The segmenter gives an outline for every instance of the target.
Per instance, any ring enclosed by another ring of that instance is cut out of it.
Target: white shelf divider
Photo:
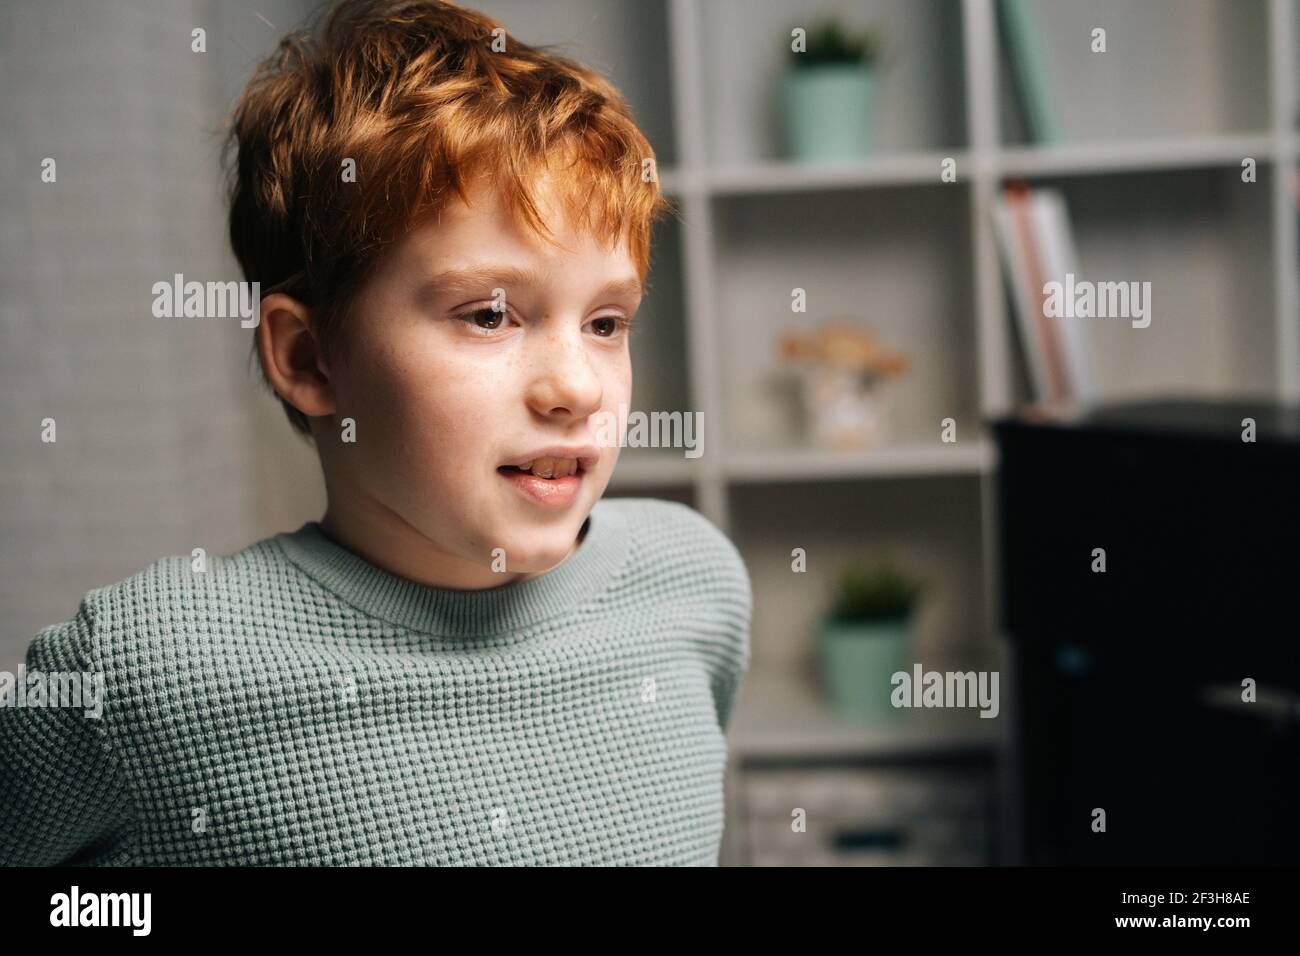
[[[725,483],[719,460],[725,446],[725,423],[722,417],[721,370],[715,325],[707,320],[715,308],[712,208],[706,193],[692,189],[679,196],[683,219],[683,283],[686,301],[686,334],[693,408],[704,416],[707,441],[694,482],[698,510],[724,531],[728,530],[729,514]],[[669,12],[673,54],[673,110],[682,171],[688,181],[700,179],[706,171],[706,124],[702,98],[693,93],[703,88],[703,41],[697,0],[671,0]]]
[[[1297,270],[1300,266],[1297,251],[1296,123],[1297,119],[1295,9],[1293,0],[1269,0],[1270,111],[1272,123],[1272,152],[1275,159],[1273,206],[1274,290],[1276,313],[1276,340],[1278,396],[1281,401],[1293,403],[1300,401],[1300,294],[1297,287]]]

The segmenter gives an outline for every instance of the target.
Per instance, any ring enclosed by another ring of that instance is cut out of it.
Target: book
[[[1072,284],[1070,277],[1079,278],[1080,272],[1072,228],[1064,195],[1058,189],[1031,190],[1035,231],[1039,244],[1039,257],[1044,280],[1061,283],[1068,290]],[[1078,316],[1045,318],[1056,334],[1055,345],[1059,350],[1065,381],[1065,402],[1086,407],[1094,402],[1095,396],[1091,357],[1090,319]],[[1043,287],[1040,283],[1038,304],[1040,317],[1045,313]]]
[[[1008,182],[993,208],[994,224],[1015,315],[1020,342],[1026,358],[1034,401],[1055,407],[1086,406],[1094,401],[1095,395],[1090,356],[1090,343],[1084,318],[1048,316],[1045,306],[1048,282],[1068,283],[1079,271],[1067,206],[1059,190],[1031,189],[1023,182]]]
[[[1058,144],[1062,138],[1054,102],[1054,95],[1044,60],[1042,47],[1031,0],[1001,0],[999,7],[1009,63],[1015,82],[1027,133],[1031,141],[1042,144]]]

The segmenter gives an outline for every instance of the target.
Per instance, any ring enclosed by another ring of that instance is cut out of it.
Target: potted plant
[[[782,78],[782,101],[786,146],[790,156],[801,161],[819,162],[855,159],[865,155],[871,146],[879,42],[874,29],[851,35],[835,18],[826,18],[807,31],[806,47],[792,40],[789,64]]]
[[[871,566],[857,561],[842,569],[834,590],[834,602],[819,628],[819,658],[823,687],[832,710],[840,718],[854,722],[881,723],[897,719],[901,713],[891,705],[892,676],[899,671],[910,671],[911,622],[923,585],[887,560]]]

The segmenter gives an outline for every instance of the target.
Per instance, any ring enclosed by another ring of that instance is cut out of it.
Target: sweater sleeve
[[[728,541],[728,550],[732,563],[731,586],[726,590],[727,598],[722,602],[725,623],[722,666],[714,680],[713,689],[719,725],[723,732],[727,730],[738,694],[748,670],[750,655],[750,629],[752,614],[752,591],[748,572],[740,556]]]
[[[51,865],[96,862],[130,822],[132,805],[103,726],[102,676],[88,678],[93,619],[84,602],[76,618],[44,629],[30,642],[23,674],[0,677],[9,686],[0,686],[0,865]],[[98,693],[76,697],[76,706],[49,706],[62,701],[54,695],[55,682],[68,679],[75,673],[83,684],[98,688]],[[32,690],[40,682],[48,689],[42,704]],[[20,707],[19,684],[26,684],[26,699]]]

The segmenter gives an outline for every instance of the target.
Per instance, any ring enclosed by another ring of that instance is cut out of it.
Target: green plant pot
[[[893,689],[891,677],[899,671],[910,672],[910,622],[905,619],[883,622],[848,623],[824,619],[818,633],[819,663],[823,689],[830,708],[838,718],[849,722],[871,724],[893,724],[903,719],[903,710],[892,706],[890,699]]]
[[[782,77],[783,119],[787,153],[790,157],[803,162],[833,162],[863,158],[872,146],[876,77],[873,69],[856,65],[827,64],[802,68],[788,68]]]

